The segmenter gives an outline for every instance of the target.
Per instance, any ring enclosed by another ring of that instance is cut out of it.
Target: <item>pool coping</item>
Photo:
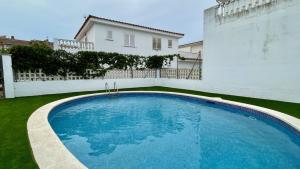
[[[37,164],[42,169],[59,169],[63,168],[68,169],[87,169],[87,167],[78,160],[64,145],[54,131],[51,126],[48,120],[48,116],[51,111],[57,106],[63,103],[82,98],[94,96],[107,95],[107,93],[96,93],[94,94],[90,94],[71,97],[55,101],[45,105],[37,109],[30,117],[27,123],[27,127],[28,135],[33,154]],[[244,103],[237,102],[233,101],[225,100],[221,98],[201,96],[197,95],[173,92],[151,91],[122,91],[121,93],[148,93],[169,94],[174,95],[185,96],[202,99],[219,103],[229,104],[235,106],[252,110],[256,111],[275,118],[287,124],[300,133],[300,119],[291,116],[277,111],[265,108]]]

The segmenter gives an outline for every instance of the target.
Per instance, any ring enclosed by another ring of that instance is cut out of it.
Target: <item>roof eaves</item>
[[[74,38],[75,40],[86,25],[91,18],[102,20],[115,23],[122,24],[126,25],[131,26],[137,27],[150,30],[155,31],[171,34],[178,36],[184,36],[184,34],[180,33],[173,32],[160,29],[153,28],[145,26],[139,25],[123,22],[110,19],[108,19],[104,18],[91,15],[89,15],[86,19],[85,21],[75,36]]]
[[[197,45],[197,44],[202,45],[203,43],[203,41],[195,41],[197,42],[186,43],[188,44],[179,45],[179,48],[182,47],[190,46]]]

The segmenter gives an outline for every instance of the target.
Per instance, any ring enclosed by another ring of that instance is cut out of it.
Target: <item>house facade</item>
[[[186,44],[180,45],[179,44],[178,51],[181,56],[181,57],[186,58],[183,60],[179,59],[178,62],[178,68],[183,69],[193,69],[191,68],[197,69],[201,69],[202,59],[201,55],[203,50],[203,41],[199,41],[190,43]]]
[[[75,42],[65,40],[65,44],[62,39],[57,39],[55,47],[57,49],[64,48],[69,48],[69,51],[89,50],[96,51],[115,52],[125,54],[130,54],[146,56],[160,55],[177,54],[178,52],[178,40],[184,36],[184,34],[169,31],[138,25],[117,21],[98,17],[89,15],[74,38]]]
[[[203,51],[203,41],[198,41],[196,42],[189,43],[187,44],[179,45],[179,52],[194,53],[199,53]]]

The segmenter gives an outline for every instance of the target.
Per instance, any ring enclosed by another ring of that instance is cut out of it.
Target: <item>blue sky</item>
[[[215,0],[0,0],[0,35],[13,35],[18,39],[37,39],[42,40],[48,37],[51,41],[55,38],[59,38],[72,39],[80,27],[84,20],[84,16],[91,14],[97,16],[153,27],[182,33],[186,34],[184,38],[180,40],[180,44],[201,40],[203,36],[203,10],[216,4]]]

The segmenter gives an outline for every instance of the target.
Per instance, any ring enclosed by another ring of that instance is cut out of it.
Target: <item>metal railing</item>
[[[105,89],[106,93],[110,94],[110,90],[109,85],[106,81],[105,85]]]
[[[114,82],[114,91],[117,95],[119,91],[119,90],[116,82]]]
[[[201,61],[201,53],[198,53],[198,56],[196,60],[193,65],[192,69],[191,69],[189,74],[188,75],[186,79],[190,79],[191,75],[192,74],[194,69],[195,69],[196,64]],[[199,79],[201,79],[201,74],[199,74]],[[200,67],[199,70],[200,72]]]

